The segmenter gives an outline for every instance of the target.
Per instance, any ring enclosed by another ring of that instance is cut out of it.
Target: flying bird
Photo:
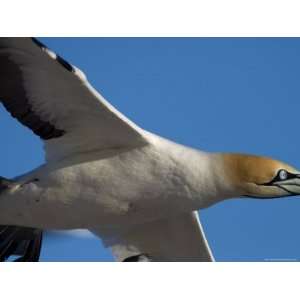
[[[204,234],[197,211],[215,204],[223,200],[238,197],[248,197],[265,199],[300,195],[300,172],[287,164],[270,158],[238,153],[211,153],[194,149],[178,144],[142,129],[128,119],[104,99],[89,83],[84,72],[72,65],[34,38],[0,38],[0,101],[10,114],[44,141],[46,163],[30,172],[12,179],[0,177],[0,261],[5,261],[17,255],[16,261],[38,261],[42,243],[42,230],[55,229],[59,230],[85,228],[98,235],[117,261],[214,261],[213,256]]]

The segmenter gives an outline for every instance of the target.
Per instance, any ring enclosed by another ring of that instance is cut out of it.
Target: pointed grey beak
[[[294,175],[293,177],[286,180],[283,180],[278,182],[274,182],[273,185],[276,186],[277,186],[285,191],[291,195],[300,195],[300,174],[292,174]]]
[[[282,169],[278,171],[276,176],[269,182],[260,185],[267,186],[274,186],[280,188],[286,194],[283,196],[293,196],[300,195],[300,172],[294,173],[289,172],[283,169]]]

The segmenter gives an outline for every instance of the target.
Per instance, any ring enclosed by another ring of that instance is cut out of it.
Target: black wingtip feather
[[[56,56],[55,60],[62,66],[67,70],[71,72],[75,72],[73,66],[60,56],[57,53]],[[50,49],[47,46],[42,43],[37,39],[33,37],[32,40],[36,45],[42,49]]]
[[[39,230],[30,228],[26,228],[15,226],[0,226],[0,261],[7,261],[11,256],[18,255],[22,256],[14,261],[21,262],[34,262],[39,261],[42,243],[42,230]]]
[[[47,47],[41,42],[36,38],[33,37],[31,38],[34,43],[39,47],[42,48],[46,48],[47,50]]]
[[[57,62],[58,62],[65,68],[69,71],[72,72],[74,72],[74,69],[72,65],[70,64],[60,56],[58,55],[56,55],[56,58]]]
[[[27,245],[24,255],[19,258],[14,261],[16,262],[35,262],[39,261],[40,254],[42,242],[42,234],[41,234],[33,240],[30,241]]]

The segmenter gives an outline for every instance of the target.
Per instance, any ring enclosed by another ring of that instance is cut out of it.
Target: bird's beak
[[[294,174],[293,178],[278,182],[274,182],[273,185],[276,186],[280,188],[291,195],[300,195],[300,174]]]

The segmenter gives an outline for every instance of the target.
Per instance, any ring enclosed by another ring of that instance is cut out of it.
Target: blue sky
[[[209,151],[242,152],[270,156],[284,161],[300,169],[299,141],[298,141],[300,101],[299,79],[300,75],[300,39],[285,39],[197,38],[41,38],[40,40],[69,61],[83,70],[92,84],[118,109],[141,127],[182,144]],[[262,261],[266,259],[300,260],[300,237],[298,233],[300,226],[300,196],[282,199],[270,200],[238,199],[228,200],[202,211],[200,215],[207,237],[217,261]],[[30,170],[43,162],[42,144],[40,140],[10,117],[1,106],[0,111],[0,132],[2,139],[0,154],[1,176],[13,177]],[[112,259],[110,253],[102,247],[100,241],[90,235],[86,237],[49,233],[45,237],[41,261],[108,261]]]

